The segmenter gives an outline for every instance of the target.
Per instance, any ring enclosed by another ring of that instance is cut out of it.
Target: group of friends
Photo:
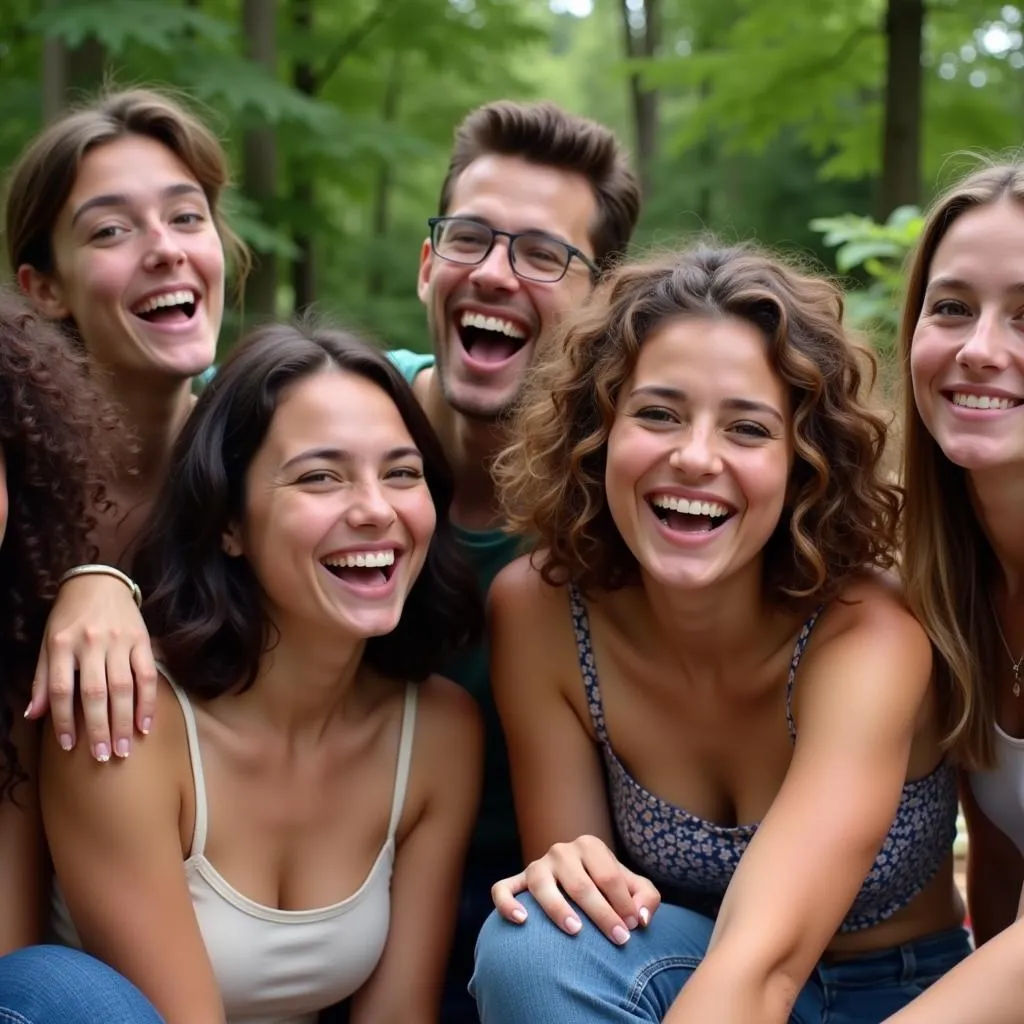
[[[227,289],[243,282],[249,257],[222,214],[230,168],[219,140],[194,112],[158,90],[108,92],[51,123],[29,144],[8,176],[5,245],[14,280],[0,300],[0,1016],[29,1024],[287,1024],[349,1021],[353,1024],[632,1024],[1006,1024],[1024,1019],[1024,922],[1017,923],[1024,855],[1024,167],[981,165],[934,201],[908,268],[898,351],[902,413],[891,417],[875,395],[873,358],[845,324],[843,292],[830,278],[756,247],[702,241],[648,258],[629,253],[642,196],[625,152],[609,129],[545,103],[492,102],[459,123],[436,215],[426,220],[417,281],[433,352],[386,351],[322,319],[257,325],[213,372]],[[953,872],[958,805],[969,824],[969,933]]]

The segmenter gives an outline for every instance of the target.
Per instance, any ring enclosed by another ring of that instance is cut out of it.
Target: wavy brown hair
[[[674,255],[615,269],[531,376],[515,425],[516,442],[500,455],[496,469],[512,530],[537,537],[545,553],[541,571],[548,583],[574,582],[583,588],[614,588],[635,580],[637,565],[611,516],[604,490],[607,443],[621,389],[634,370],[642,345],[662,324],[680,317],[711,318],[733,317],[751,324],[763,334],[771,365],[789,389],[795,457],[785,511],[765,550],[765,581],[768,600],[829,600],[853,574],[892,564],[901,494],[882,468],[887,433],[885,419],[868,408],[861,396],[874,379],[874,362],[843,330],[843,293],[829,281],[807,275],[751,247],[720,248],[704,243]]]
[[[59,329],[36,316],[24,302],[6,290],[0,290],[0,445],[6,465],[7,519],[5,533],[0,529],[0,749],[0,801],[23,775],[10,736],[13,715],[26,702],[48,611],[63,571],[94,556],[87,536],[94,525],[93,510],[102,503],[101,475],[107,467],[101,456],[114,418],[86,375],[84,359],[67,345]]]
[[[995,697],[990,683],[997,676],[1001,645],[989,593],[998,573],[995,557],[969,500],[965,471],[946,457],[923,423],[914,401],[910,370],[910,350],[923,305],[934,253],[954,222],[966,212],[1009,198],[1024,205],[1024,164],[1015,163],[984,166],[958,181],[933,203],[909,263],[898,345],[904,394],[902,480],[906,491],[905,520],[901,566],[908,601],[937,648],[936,670],[939,687],[951,707],[950,741],[964,767],[987,768],[994,764]]]

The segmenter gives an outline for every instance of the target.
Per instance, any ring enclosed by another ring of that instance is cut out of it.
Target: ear
[[[430,239],[425,239],[421,248],[420,260],[417,278],[417,293],[421,302],[426,303],[429,290],[430,275],[433,262],[433,254]]]
[[[227,530],[222,534],[222,548],[229,557],[239,557],[244,554],[244,550],[241,537],[241,533],[236,524],[231,524]]]
[[[64,320],[71,316],[70,310],[65,303],[62,286],[52,274],[45,274],[28,264],[23,264],[18,268],[16,276],[19,288],[32,304],[39,314],[50,320]]]

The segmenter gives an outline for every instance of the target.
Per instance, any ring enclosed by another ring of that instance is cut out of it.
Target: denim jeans
[[[0,1024],[151,1024],[163,1024],[162,1019],[135,986],[101,962],[81,952],[61,946],[32,946],[0,958]]]
[[[520,897],[530,914],[523,926],[508,923],[493,913],[483,927],[477,945],[475,970],[470,987],[478,1005],[482,1024],[628,1024],[660,1022],[706,952],[714,925],[714,920],[678,906],[662,905],[647,929],[636,930],[624,947],[613,946],[589,921],[577,936],[569,936],[559,930],[530,897]],[[793,1024],[876,1024],[905,1005],[971,952],[966,931],[957,928],[877,953],[819,965],[801,992],[790,1019]]]

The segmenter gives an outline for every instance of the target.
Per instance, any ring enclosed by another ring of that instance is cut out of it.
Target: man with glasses
[[[526,105],[503,101],[474,110],[457,128],[450,164],[441,191],[439,215],[428,220],[430,233],[421,251],[418,291],[427,311],[433,354],[394,351],[391,358],[407,376],[445,447],[457,482],[451,518],[486,592],[495,575],[519,553],[519,541],[504,534],[489,463],[507,440],[507,417],[538,354],[550,345],[563,313],[584,302],[602,271],[626,249],[639,212],[640,188],[618,143],[609,129],[545,103]],[[490,888],[495,881],[522,869],[505,748],[490,689],[485,645],[448,666],[445,673],[468,689],[480,703],[487,724],[484,795],[465,874],[458,925],[441,1018],[442,1024],[468,1024],[477,1020],[475,1005],[465,989],[471,974],[476,936],[491,907]]]

